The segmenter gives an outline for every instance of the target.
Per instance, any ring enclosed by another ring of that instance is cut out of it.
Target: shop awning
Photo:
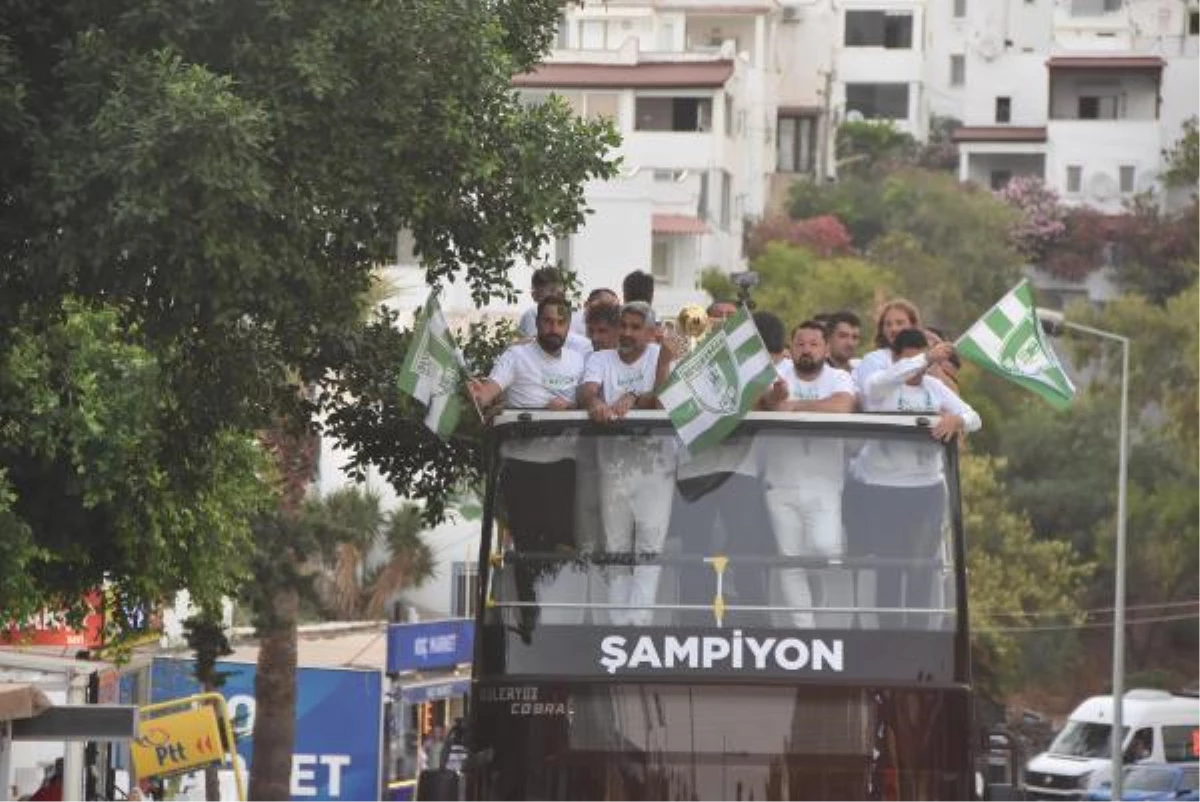
[[[654,213],[652,217],[652,233],[667,235],[701,235],[709,233],[710,229],[706,223],[698,217],[676,214],[666,214]]]
[[[36,686],[22,683],[0,683],[0,721],[31,718],[50,708],[52,704],[48,697]]]

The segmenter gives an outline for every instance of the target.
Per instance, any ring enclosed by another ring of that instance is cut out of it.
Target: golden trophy
[[[682,359],[690,353],[698,341],[709,331],[709,320],[706,310],[698,304],[690,304],[682,308],[669,330],[669,334],[665,343],[673,355],[673,361]]]

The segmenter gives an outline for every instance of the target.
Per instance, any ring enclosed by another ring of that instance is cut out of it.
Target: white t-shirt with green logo
[[[652,392],[654,388],[655,376],[660,346],[652,342],[646,348],[642,355],[632,363],[625,363],[616,349],[612,349],[595,352],[588,357],[585,368],[582,383],[599,383],[601,390],[601,397],[606,404],[614,403],[627,393],[643,394]]]
[[[511,346],[497,359],[489,378],[502,389],[506,408],[544,408],[556,397],[575,404],[577,390],[583,374],[584,357],[576,351],[563,347],[557,356],[548,354],[535,341]]]
[[[511,346],[497,359],[489,378],[502,389],[506,408],[540,409],[546,407],[556,397],[574,404],[583,369],[584,358],[580,353],[564,347],[556,357],[547,353],[534,341]],[[546,463],[574,457],[576,435],[572,432],[558,436],[533,438],[519,442],[506,442],[502,450],[503,456],[524,461]]]
[[[763,454],[764,481],[770,486],[794,486],[814,478],[833,480],[840,484],[844,473],[843,440],[836,437],[817,437],[802,432],[792,435],[774,434],[770,440],[759,444]],[[825,400],[839,393],[855,395],[855,386],[849,373],[825,364],[812,380],[802,379],[795,371],[793,365],[789,364],[776,371],[789,387],[788,401],[816,401]]]

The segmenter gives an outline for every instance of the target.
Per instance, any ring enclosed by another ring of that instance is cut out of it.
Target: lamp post
[[[1119,343],[1122,349],[1118,481],[1117,527],[1115,549],[1115,590],[1112,647],[1112,696],[1113,700],[1112,743],[1112,800],[1122,799],[1123,725],[1123,704],[1125,669],[1125,650],[1124,639],[1126,604],[1126,504],[1128,429],[1129,338],[1110,332],[1069,321],[1059,311],[1037,308],[1037,316],[1049,333],[1054,334],[1065,328]]]

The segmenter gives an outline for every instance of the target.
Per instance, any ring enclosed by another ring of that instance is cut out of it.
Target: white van
[[[1088,698],[1075,709],[1048,749],[1028,762],[1025,775],[1027,799],[1082,799],[1092,772],[1111,763],[1111,728],[1113,704],[1111,695]],[[1123,709],[1123,746],[1125,762],[1197,762],[1200,749],[1200,698],[1174,695],[1160,690],[1135,689],[1125,693]]]

